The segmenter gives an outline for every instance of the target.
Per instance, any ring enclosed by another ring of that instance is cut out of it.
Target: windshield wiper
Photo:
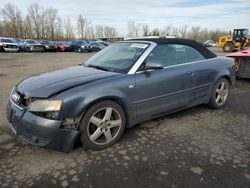
[[[104,67],[99,66],[95,65],[85,65],[83,66],[90,67],[101,70],[107,71],[111,71],[111,70]]]

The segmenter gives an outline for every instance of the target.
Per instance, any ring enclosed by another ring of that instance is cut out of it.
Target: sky
[[[119,35],[125,35],[127,31],[127,23],[132,20],[139,24],[148,24],[151,30],[156,27],[160,28],[164,28],[164,26],[169,25],[176,27],[183,25],[194,26],[199,26],[210,29],[216,29],[231,30],[235,28],[250,28],[250,0],[124,0],[55,0],[0,0],[0,9],[4,7],[5,4],[10,3],[15,5],[21,9],[22,13],[26,14],[27,7],[31,4],[36,3],[44,7],[52,7],[57,9],[60,16],[64,19],[70,18],[74,22],[76,22],[78,15],[81,14],[85,16],[90,20],[92,24],[102,24],[116,27]]]

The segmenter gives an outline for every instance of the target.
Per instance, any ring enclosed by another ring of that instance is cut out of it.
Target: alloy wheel
[[[223,82],[219,83],[217,89],[216,87],[216,91],[215,102],[218,104],[216,105],[222,106],[226,101],[228,96],[229,90],[228,86],[225,82],[221,81]]]
[[[122,121],[121,116],[117,110],[111,107],[107,107],[98,110],[92,115],[87,126],[87,132],[90,140],[94,143],[98,145],[102,145],[107,144],[114,140],[117,136],[122,126]]]

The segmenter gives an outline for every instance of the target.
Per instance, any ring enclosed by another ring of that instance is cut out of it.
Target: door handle
[[[194,71],[190,71],[186,73],[190,76],[194,76],[195,74],[195,72]]]

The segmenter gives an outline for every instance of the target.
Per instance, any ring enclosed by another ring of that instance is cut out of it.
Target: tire
[[[0,47],[0,52],[5,52],[4,48],[1,46]]]
[[[126,123],[126,119],[124,111],[120,105],[110,100],[106,100],[97,103],[90,107],[85,114],[81,121],[80,129],[81,133],[80,139],[83,145],[83,147],[94,150],[100,150],[109,147],[118,141],[122,136],[125,129]]]
[[[212,92],[212,94],[209,102],[208,105],[213,108],[218,109],[223,107],[226,103],[228,99],[230,92],[230,85],[228,80],[224,78],[221,78],[216,84]]]
[[[226,52],[233,52],[234,50],[234,44],[230,42],[227,42],[223,47],[223,51]]]
[[[79,49],[78,47],[77,52],[81,53],[82,51],[80,47]]]

